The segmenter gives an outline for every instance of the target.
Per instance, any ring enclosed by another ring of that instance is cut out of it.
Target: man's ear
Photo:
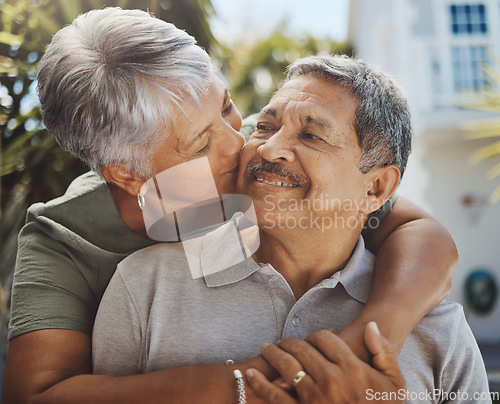
[[[393,165],[388,165],[390,166],[374,168],[367,173],[370,177],[370,182],[364,199],[360,207],[360,210],[363,214],[368,215],[378,209],[391,197],[398,187],[401,176],[399,169]]]
[[[139,193],[144,181],[139,175],[134,172],[127,171],[120,167],[111,165],[106,165],[101,167],[101,171],[103,175],[106,180],[113,183],[124,190],[131,195],[135,197]]]

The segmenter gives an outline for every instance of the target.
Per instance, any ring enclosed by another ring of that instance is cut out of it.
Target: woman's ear
[[[375,168],[366,173],[370,175],[370,182],[364,199],[360,207],[360,210],[363,214],[368,215],[381,207],[395,192],[399,184],[401,176],[399,169],[393,165]]]
[[[106,180],[113,183],[117,186],[121,188],[131,195],[135,197],[139,193],[142,186],[145,181],[137,174],[134,172],[130,172],[123,169],[123,168],[111,165],[106,165],[101,167],[101,171],[103,175]]]

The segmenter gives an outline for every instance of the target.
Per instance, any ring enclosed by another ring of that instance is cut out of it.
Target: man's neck
[[[279,231],[273,233],[260,230],[260,248],[253,256],[258,262],[269,263],[286,279],[297,299],[323,280],[330,277],[336,272],[344,268],[350,258],[360,234],[356,232],[332,232],[332,234],[302,231],[298,232],[291,231],[287,232]]]

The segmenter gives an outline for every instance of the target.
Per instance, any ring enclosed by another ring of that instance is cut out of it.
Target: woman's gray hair
[[[196,44],[195,39],[173,25],[156,18],[141,10],[123,10],[119,8],[105,8],[84,13],[55,34],[40,63],[38,73],[38,92],[43,113],[44,124],[62,147],[79,157],[99,174],[102,165],[115,165],[137,173],[143,178],[152,177],[149,161],[150,155],[159,148],[173,128],[175,115],[182,102],[200,103],[200,95],[208,88],[212,64],[206,52]]]
[[[383,167],[389,165],[395,165],[403,175],[411,149],[412,141],[412,131],[409,107],[401,89],[391,77],[360,59],[354,59],[344,55],[314,56],[300,59],[289,66],[286,81],[307,74],[312,74],[325,79],[344,88],[357,99],[358,105],[354,119],[354,126],[362,152],[359,168],[364,174],[375,167]]]

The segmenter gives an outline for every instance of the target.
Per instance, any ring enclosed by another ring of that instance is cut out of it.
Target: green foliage
[[[250,44],[242,42],[225,49],[221,57],[222,68],[229,83],[232,97],[243,116],[258,112],[269,100],[285,77],[286,66],[298,58],[311,55],[341,53],[352,54],[352,49],[347,43],[340,43],[326,39],[319,39],[311,36],[297,37],[286,35],[278,26],[268,38]]]

